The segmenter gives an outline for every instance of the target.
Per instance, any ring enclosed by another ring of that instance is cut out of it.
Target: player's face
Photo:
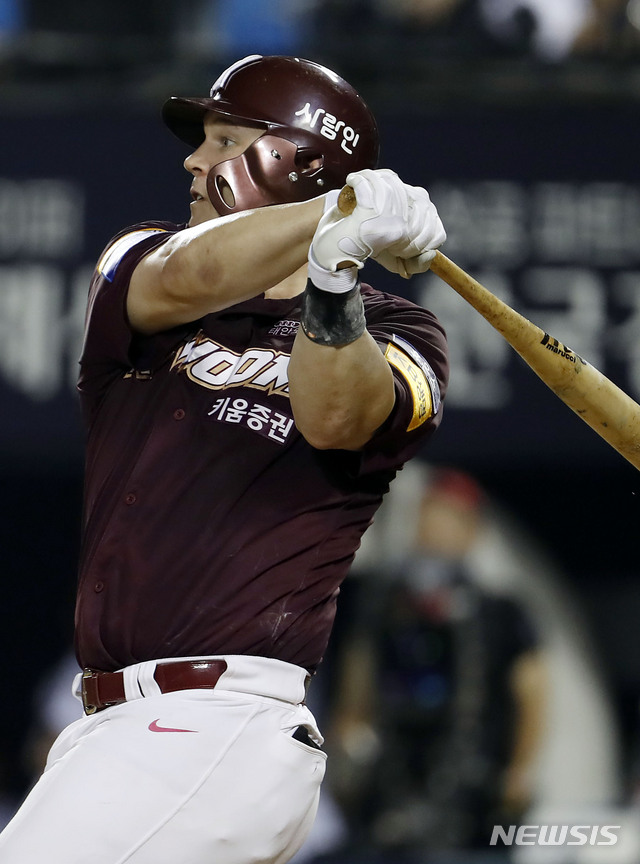
[[[249,126],[239,125],[209,111],[205,116],[204,124],[205,140],[184,162],[185,169],[193,175],[191,190],[191,217],[188,225],[193,226],[215,218],[219,217],[207,194],[206,183],[209,170],[216,164],[240,156],[265,130]]]

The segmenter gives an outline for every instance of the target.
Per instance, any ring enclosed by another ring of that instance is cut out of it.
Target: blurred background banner
[[[636,113],[627,108],[563,105],[431,106],[418,101],[397,111],[379,109],[384,164],[396,168],[408,182],[427,185],[448,229],[445,253],[520,312],[587,359],[636,399],[640,398],[640,130]],[[0,430],[1,459],[76,461],[79,453],[78,422],[74,392],[87,286],[93,266],[111,235],[128,224],[148,218],[187,219],[188,177],[180,171],[183,154],[163,128],[155,105],[133,112],[128,102],[102,109],[97,92],[95,112],[67,107],[34,115],[5,110],[2,117],[3,153],[0,186],[0,395],[7,420]],[[440,458],[465,461],[471,466],[542,463],[555,466],[608,464],[612,458],[609,448],[543,387],[498,334],[448,288],[430,274],[404,283],[370,262],[364,274],[376,285],[405,294],[437,312],[450,336],[453,368],[444,429],[435,446]]]

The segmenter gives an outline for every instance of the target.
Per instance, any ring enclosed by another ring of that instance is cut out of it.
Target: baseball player
[[[76,652],[82,670],[74,683],[85,713],[54,742],[45,771],[0,839],[2,864],[240,864],[287,861],[300,847],[313,821],[326,762],[319,731],[304,694],[327,646],[339,590],[360,541],[394,475],[438,427],[448,370],[445,335],[432,313],[360,283],[360,269],[370,256],[394,272],[423,272],[446,234],[426,190],[406,185],[391,171],[377,169],[378,137],[374,117],[355,90],[331,70],[300,58],[249,56],[224,71],[206,98],[171,98],[163,107],[164,122],[193,149],[183,163],[191,176],[191,216],[186,226],[154,221],[127,228],[110,240],[97,264],[90,289],[79,389],[87,435],[84,527],[76,611]],[[356,208],[344,219],[335,201],[345,181],[355,190]]]

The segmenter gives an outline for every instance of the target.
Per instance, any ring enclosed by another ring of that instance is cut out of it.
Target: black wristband
[[[322,345],[338,347],[354,342],[362,335],[366,328],[364,306],[360,292],[359,280],[352,290],[342,293],[333,293],[321,290],[308,280],[302,301],[301,324],[305,335],[312,341]]]

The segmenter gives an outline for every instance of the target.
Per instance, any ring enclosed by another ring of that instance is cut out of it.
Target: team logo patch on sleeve
[[[166,233],[166,229],[139,229],[125,235],[114,242],[104,253],[98,264],[97,271],[109,282],[113,281],[118,266],[126,253],[142,240],[155,234]]]
[[[413,400],[413,414],[406,431],[411,431],[417,428],[438,412],[441,404],[440,389],[436,376],[427,360],[412,346],[400,337],[393,335],[392,342],[388,343],[385,355],[387,360],[402,376],[408,384]]]

